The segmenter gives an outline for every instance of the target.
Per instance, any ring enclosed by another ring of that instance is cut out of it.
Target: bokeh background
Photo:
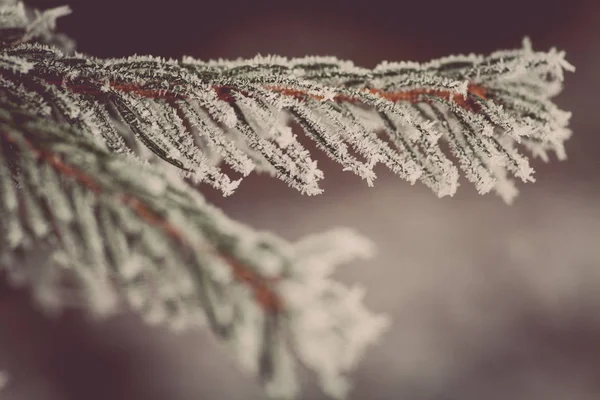
[[[537,183],[521,185],[521,195],[510,208],[492,195],[481,197],[465,183],[454,198],[438,199],[423,186],[412,186],[382,171],[373,189],[321,156],[326,193],[317,197],[304,197],[277,181],[259,175],[248,178],[233,197],[223,198],[206,188],[207,196],[233,217],[258,228],[272,230],[292,240],[309,233],[341,225],[353,227],[378,243],[379,256],[370,262],[348,265],[336,274],[345,282],[361,282],[368,288],[366,301],[372,309],[390,314],[395,322],[390,332],[369,352],[354,374],[353,400],[466,400],[583,400],[600,398],[600,37],[600,1],[463,0],[441,1],[370,0],[224,1],[70,0],[74,14],[60,21],[59,29],[78,39],[78,50],[100,56],[120,56],[149,53],[171,57],[226,58],[251,57],[258,53],[291,56],[334,55],[370,68],[382,60],[425,60],[453,53],[483,53],[520,46],[523,35],[530,36],[536,49],[546,50],[553,46],[567,50],[567,59],[578,68],[575,74],[567,74],[565,91],[557,100],[562,108],[573,111],[573,138],[567,143],[568,161],[535,164]],[[0,287],[0,369],[9,368],[14,379],[2,395],[2,400],[136,400],[261,399],[261,391],[253,380],[236,370],[234,363],[207,332],[169,333],[166,329],[146,327],[135,315],[125,314],[97,324],[72,310],[56,318],[45,317],[30,303],[26,292],[13,290],[4,285]],[[302,399],[324,399],[308,374]],[[64,2],[36,0],[28,3],[44,9]]]

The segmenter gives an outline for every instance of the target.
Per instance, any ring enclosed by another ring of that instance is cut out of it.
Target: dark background
[[[150,53],[167,57],[232,58],[269,54],[289,56],[334,55],[370,68],[382,60],[424,61],[453,53],[488,53],[499,48],[519,47],[524,35],[530,36],[536,49],[546,50],[553,46],[567,51],[567,59],[577,67],[576,74],[567,74],[565,91],[557,100],[561,107],[573,112],[573,137],[567,144],[568,161],[545,165],[535,161],[537,183],[520,186],[522,194],[510,208],[493,195],[481,197],[466,183],[454,198],[439,200],[423,186],[411,186],[383,172],[372,189],[321,157],[327,193],[315,198],[303,197],[279,182],[258,175],[248,178],[233,197],[224,199],[207,190],[208,197],[235,218],[259,228],[273,230],[291,239],[336,225],[353,226],[379,244],[379,258],[362,265],[351,265],[339,272],[340,280],[365,283],[369,307],[392,314],[395,324],[379,345],[372,348],[354,376],[352,399],[463,400],[600,399],[600,181],[598,100],[600,91],[600,3],[596,1],[481,1],[352,1],[172,1],[70,1],[74,14],[61,20],[58,28],[77,39],[79,51],[105,57]],[[30,303],[25,292],[0,287],[0,369],[7,368],[15,379],[3,394],[2,400],[66,400],[259,399],[261,392],[253,381],[239,372],[206,331],[175,336],[164,329],[145,327],[135,315],[125,315],[100,323],[91,323],[73,310],[54,320],[40,315]],[[309,376],[303,399],[321,399]],[[44,8],[64,3],[38,0],[28,4]]]

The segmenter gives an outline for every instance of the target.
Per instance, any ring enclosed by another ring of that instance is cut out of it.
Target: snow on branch
[[[310,237],[294,245],[270,234],[256,232],[227,218],[217,209],[205,203],[201,196],[181,181],[162,174],[154,167],[141,165],[104,149],[87,136],[64,125],[48,125],[44,118],[27,113],[0,102],[0,185],[1,192],[0,218],[0,270],[5,269],[12,281],[30,284],[41,305],[55,309],[70,305],[86,305],[100,316],[116,311],[123,301],[138,311],[151,323],[166,323],[176,329],[207,324],[218,337],[230,346],[242,366],[259,377],[271,398],[292,398],[297,391],[294,368],[297,359],[316,372],[325,392],[342,398],[349,387],[343,374],[355,365],[367,345],[377,339],[387,324],[385,317],[373,315],[363,307],[361,288],[348,288],[327,278],[336,265],[369,256],[373,250],[370,243],[346,230]],[[40,252],[49,253],[47,266],[32,262],[27,257]],[[65,274],[78,285],[64,285]]]
[[[67,6],[62,6],[40,12],[41,11],[27,9],[23,2],[9,1],[7,5],[5,0],[0,1],[0,42],[14,44],[26,42],[36,38],[43,37],[45,40],[51,37],[56,26],[56,20],[71,13],[71,9]]]
[[[36,93],[40,98],[31,110],[39,113],[41,100],[45,105],[44,110],[52,109],[52,116],[76,125],[115,152],[134,155],[144,147],[194,182],[207,182],[227,195],[232,193],[242,178],[254,170],[269,172],[305,194],[320,194],[319,181],[324,175],[301,139],[292,130],[292,121],[301,126],[305,135],[330,157],[371,184],[375,178],[374,167],[380,163],[411,183],[420,180],[441,197],[454,194],[458,185],[459,167],[481,194],[494,189],[509,203],[516,193],[510,175],[525,181],[533,181],[533,170],[520,147],[546,160],[548,151],[554,151],[560,159],[565,157],[563,142],[571,135],[567,126],[570,114],[558,109],[550,99],[560,91],[564,70],[574,70],[559,51],[534,52],[526,39],[522,49],[495,52],[488,56],[453,56],[425,63],[384,63],[371,70],[329,57],[290,59],[279,57],[257,57],[247,60],[201,62],[188,57],[180,61],[138,56],[121,59],[97,59],[78,54],[67,56],[50,47],[29,43],[5,48],[0,61],[3,85],[19,82],[21,93]],[[239,174],[234,178],[220,168],[221,160]]]

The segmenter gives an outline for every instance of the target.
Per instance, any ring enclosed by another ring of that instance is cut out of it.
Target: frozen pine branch
[[[283,58],[274,56],[232,61],[167,60],[150,56],[119,59],[99,59],[70,51],[70,41],[53,33],[56,18],[70,12],[66,6],[44,12],[29,11],[22,3],[6,2],[0,5],[0,267],[14,284],[27,284],[47,310],[85,304],[97,315],[106,315],[127,305],[139,311],[149,323],[163,323],[177,329],[206,324],[234,352],[241,365],[259,378],[270,398],[291,398],[296,394],[295,365],[299,362],[316,372],[326,393],[343,398],[349,387],[343,375],[354,366],[368,344],[377,339],[388,323],[384,317],[372,315],[362,305],[362,289],[343,286],[328,277],[336,265],[370,255],[372,247],[366,240],[344,229],[290,243],[272,234],[260,233],[231,220],[201,198],[197,183],[208,183],[228,196],[251,171],[267,172],[305,194],[319,194],[322,176],[308,141],[346,169],[373,184],[375,166],[382,164],[408,182],[422,181],[440,197],[456,193],[460,171],[482,194],[493,190],[510,203],[517,192],[512,179],[534,180],[526,153],[547,160],[549,151],[564,159],[564,142],[569,136],[569,113],[559,110],[551,100],[561,90],[564,70],[573,70],[561,51],[535,52],[527,39],[521,49],[495,52],[488,56],[453,56],[425,63],[384,63],[370,70],[330,57]]]
[[[360,305],[361,291],[357,288],[349,289],[327,278],[335,265],[371,254],[371,244],[347,231],[336,231],[291,244],[272,235],[257,232],[232,221],[202,200],[201,196],[186,185],[161,174],[155,167],[145,167],[100,147],[87,135],[59,124],[49,126],[44,119],[2,104],[0,115],[0,184],[3,194],[0,227],[5,234],[0,243],[1,263],[16,283],[29,283],[43,306],[55,308],[82,303],[98,314],[112,312],[118,303],[125,301],[152,323],[167,323],[176,330],[205,323],[223,340],[232,346],[242,365],[262,379],[270,395],[287,398],[294,393],[294,356],[319,373],[324,389],[336,395],[343,393],[344,385],[341,374],[354,364],[366,344],[374,340],[386,324],[385,319],[370,314]],[[47,251],[51,260],[43,271],[28,258],[37,251]],[[60,281],[65,274],[78,283],[76,291],[69,291]]]
[[[137,157],[138,147],[146,147],[155,156],[178,169],[183,176],[195,182],[207,182],[227,195],[232,193],[242,177],[254,170],[269,172],[305,194],[320,194],[319,181],[323,176],[311,154],[289,125],[293,120],[302,127],[305,135],[330,157],[371,184],[375,178],[374,167],[381,163],[411,183],[420,180],[440,196],[453,195],[458,185],[458,167],[482,194],[494,189],[509,203],[516,192],[509,175],[525,181],[533,181],[533,170],[520,147],[546,159],[549,150],[564,158],[563,143],[570,133],[567,127],[569,114],[558,109],[550,100],[560,89],[564,70],[573,70],[561,53],[553,50],[548,53],[533,52],[526,40],[523,49],[497,52],[487,57],[469,56],[450,57],[424,64],[408,63],[385,63],[370,71],[332,58],[285,59],[278,57],[257,57],[251,60],[202,62],[188,58],[178,61],[149,57],[101,60],[81,55],[66,56],[55,48],[27,43],[6,48],[1,61],[5,86],[18,82],[22,85],[15,89],[32,98],[31,111],[74,125],[96,137],[98,141],[112,151]],[[234,178],[222,170],[219,161],[229,165],[237,174]],[[443,148],[445,141],[456,161]]]

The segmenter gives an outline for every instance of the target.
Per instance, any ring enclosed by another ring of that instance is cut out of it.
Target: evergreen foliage
[[[349,386],[343,375],[356,364],[367,345],[377,340],[389,323],[385,317],[369,313],[362,304],[362,288],[349,288],[328,278],[336,265],[372,254],[372,244],[348,230],[340,229],[291,243],[273,234],[257,232],[230,219],[202,199],[197,183],[207,183],[228,195],[253,171],[269,173],[305,194],[318,195],[323,174],[306,145],[306,138],[341,166],[373,184],[375,165],[382,164],[410,183],[422,182],[440,197],[456,193],[460,170],[481,194],[493,191],[510,203],[517,193],[512,178],[533,182],[533,171],[522,149],[547,161],[550,150],[563,159],[570,114],[558,109],[551,100],[562,89],[563,71],[575,70],[559,51],[535,52],[527,39],[521,49],[498,51],[488,56],[452,56],[425,63],[383,63],[371,70],[331,57],[285,58],[274,56],[232,61],[168,60],[150,56],[103,60],[73,51],[73,41],[53,32],[56,18],[71,12],[66,6],[43,12],[28,10],[22,3],[0,3],[0,266],[12,283],[28,285],[39,303],[49,310],[71,305],[85,305],[101,316],[128,306],[138,310],[149,323],[165,323],[177,330],[206,324],[238,356],[240,365],[259,378],[270,398],[290,398],[296,396],[295,364],[299,362],[316,372],[324,391],[334,397],[344,398]],[[38,253],[49,255],[43,264],[33,261]],[[292,132],[293,123],[302,128],[302,134]],[[65,275],[78,284],[64,284]]]

